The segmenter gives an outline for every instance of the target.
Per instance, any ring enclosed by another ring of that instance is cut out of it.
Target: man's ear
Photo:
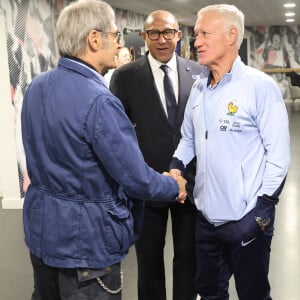
[[[87,39],[87,43],[91,51],[96,51],[101,48],[102,44],[102,38],[99,32],[95,30],[91,30],[88,35]]]
[[[177,33],[178,42],[181,38],[182,34],[181,30],[180,29]]]
[[[141,37],[142,37],[144,41],[146,41],[146,37],[147,33],[143,31],[141,33]]]
[[[238,34],[237,29],[234,27],[230,28],[230,29],[228,33],[228,42],[230,46],[235,44],[237,40]]]

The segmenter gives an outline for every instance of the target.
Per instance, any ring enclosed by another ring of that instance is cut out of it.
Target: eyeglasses
[[[159,39],[161,34],[162,34],[165,40],[172,40],[175,36],[175,34],[179,31],[176,29],[167,29],[163,31],[153,30],[148,30],[146,31],[148,38],[152,41],[154,41]]]
[[[104,34],[108,34],[113,35],[114,39],[118,42],[116,43],[119,43],[121,39],[121,35],[120,31],[112,32],[103,32],[102,30],[94,29],[97,31]]]

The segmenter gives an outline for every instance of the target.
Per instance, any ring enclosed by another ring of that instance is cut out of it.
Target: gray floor
[[[277,207],[276,229],[272,247],[270,271],[270,278],[272,289],[272,295],[274,300],[300,300],[300,238],[298,229],[300,228],[300,186],[299,182],[300,174],[300,156],[299,152],[300,142],[300,100],[296,100],[293,104],[289,99],[286,102],[290,117],[291,146],[292,152],[292,161],[291,166],[284,190],[281,196],[280,202]],[[31,267],[29,262],[27,250],[23,242],[22,219],[22,214],[20,210],[0,210],[0,300],[29,300],[32,289],[32,274]],[[132,248],[128,256],[123,263],[123,267],[125,276],[125,284],[123,292],[123,300],[136,300],[136,263],[134,249]],[[170,238],[170,233],[168,233],[166,245],[166,261],[168,296],[168,300],[171,300],[171,271],[172,249]],[[234,290],[234,283],[232,282],[230,287],[231,295],[230,300],[236,300],[238,299]]]

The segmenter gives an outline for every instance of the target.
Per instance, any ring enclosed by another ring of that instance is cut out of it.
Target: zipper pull
[[[205,139],[209,138],[208,137],[208,130],[206,130],[205,133]]]

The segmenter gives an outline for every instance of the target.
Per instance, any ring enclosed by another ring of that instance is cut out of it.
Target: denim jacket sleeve
[[[175,180],[169,177],[160,174],[156,172],[145,163],[143,156],[138,146],[137,138],[132,125],[124,111],[123,107],[119,99],[108,93],[104,93],[99,95],[92,105],[87,118],[85,132],[86,138],[92,146],[93,150],[109,175],[121,185],[129,196],[140,199],[167,201],[174,201],[178,193],[178,186]]]

